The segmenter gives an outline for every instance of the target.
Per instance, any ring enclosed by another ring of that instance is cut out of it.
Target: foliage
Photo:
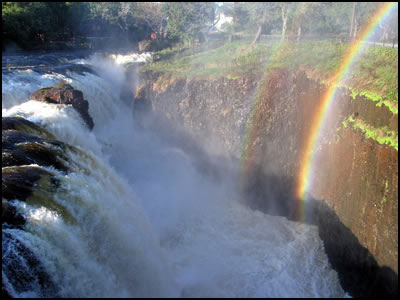
[[[22,43],[31,40],[42,41],[48,39],[60,39],[65,34],[70,34],[70,30],[66,24],[67,15],[63,12],[68,9],[66,2],[4,2],[2,5],[2,16],[3,34],[6,33],[6,38],[12,39]],[[41,17],[45,14],[46,18]]]
[[[352,16],[353,2],[271,2],[265,3],[257,2],[235,2],[233,6],[233,27],[235,32],[244,31],[250,33],[255,33],[261,21],[264,9],[268,11],[267,19],[263,27],[263,32],[268,33],[280,33],[284,30],[282,22],[287,18],[288,33],[292,36],[296,36],[299,32],[313,36],[319,36],[323,38],[335,35],[336,36],[349,37]],[[357,2],[355,13],[355,30],[358,34],[376,11],[380,3],[376,2]],[[377,30],[379,37],[387,36],[386,40],[392,39],[398,36],[398,17],[396,12],[386,22],[380,24],[381,30]]]
[[[365,135],[366,137],[374,140],[380,144],[384,144],[394,148],[398,151],[398,136],[397,132],[390,130],[387,126],[383,126],[378,128],[376,128],[371,125],[360,119],[354,119],[351,115],[348,119],[348,122],[352,123],[353,128],[361,130]]]
[[[78,40],[80,36],[96,35],[107,36],[117,36],[123,34],[128,37],[139,38],[150,35],[151,29],[149,25],[152,21],[147,22],[147,19],[137,17],[136,3],[127,2],[2,2],[2,11],[3,39],[11,40],[25,48],[29,48],[32,42],[41,43],[44,45],[50,42],[59,41]]]
[[[298,40],[304,36],[326,39],[333,35],[343,39],[348,38],[351,25],[353,3],[347,2],[230,2],[223,3],[205,2],[2,2],[2,13],[3,39],[11,40],[27,48],[31,42],[46,44],[52,41],[65,41],[73,37],[96,36],[104,37],[111,36],[117,41],[122,37],[132,40],[149,39],[151,32],[157,32],[159,38],[167,37],[192,44],[196,40],[206,40],[208,32],[220,13],[233,17],[233,23],[226,26],[225,31],[231,34],[235,33],[266,34],[281,34],[282,38],[287,37]],[[398,38],[398,14],[396,10],[392,15],[385,19],[377,26],[374,38],[379,41],[392,42]],[[358,34],[381,4],[372,2],[356,2],[354,31]]]
[[[211,2],[167,2],[164,6],[164,11],[167,21],[167,28],[170,38],[177,38],[186,42],[192,43],[196,38],[201,39],[204,34],[212,24],[215,18],[215,4]]]
[[[163,14],[163,3],[149,2],[137,2],[135,10],[135,18],[140,21],[146,24],[150,27],[152,31],[158,33],[163,37],[164,31],[163,33],[164,25],[166,21]]]

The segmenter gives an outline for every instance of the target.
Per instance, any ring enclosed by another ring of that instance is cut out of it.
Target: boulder
[[[33,100],[56,104],[63,104],[72,105],[73,108],[78,111],[90,130],[94,125],[93,121],[91,117],[88,112],[88,108],[89,104],[83,97],[83,93],[79,90],[75,90],[72,86],[63,82],[61,82],[53,87],[39,89],[30,95],[30,99]]]
[[[68,169],[66,163],[68,159],[64,153],[65,144],[61,142],[42,138],[16,130],[2,130],[2,167],[18,166],[36,164],[42,166],[51,166],[59,170],[66,172]]]
[[[2,198],[8,200],[12,200],[17,199],[21,201],[24,201],[33,194],[36,184],[41,178],[45,178],[47,180],[51,182],[51,185],[56,186],[59,184],[54,177],[52,173],[38,166],[26,166],[17,166],[2,168]]]
[[[166,39],[167,40],[143,40],[138,42],[139,51],[161,51],[161,50],[172,46],[172,42]]]
[[[25,133],[37,136],[42,138],[56,140],[55,136],[43,128],[34,123],[23,118],[19,116],[14,116],[16,117],[2,117],[2,131],[7,130],[16,130],[21,131]]]
[[[152,41],[150,40],[141,40],[143,41],[139,41],[138,45],[139,49],[139,51],[151,51],[151,49]]]

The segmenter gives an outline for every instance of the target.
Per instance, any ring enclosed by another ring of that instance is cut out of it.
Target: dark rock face
[[[192,132],[197,139],[207,140],[207,144],[214,143],[226,153],[240,157],[244,141],[246,137],[247,122],[254,103],[254,97],[259,77],[255,76],[250,78],[242,78],[236,79],[220,78],[213,80],[203,78],[192,80],[183,78],[170,80],[164,78],[158,82],[148,79],[146,85],[139,88],[136,97],[137,104],[141,107],[150,107],[154,111],[161,114],[171,121],[179,123]],[[144,99],[148,100],[148,105],[143,104]]]
[[[73,108],[78,111],[85,122],[89,128],[89,129],[93,129],[94,124],[92,119],[88,112],[89,105],[87,101],[83,99],[83,94],[80,90],[76,90],[71,86],[65,83],[61,83],[53,87],[47,88],[43,88],[35,92],[30,95],[30,99],[33,100],[56,104],[65,104],[72,105]]]
[[[45,139],[15,130],[2,130],[2,167],[6,167],[15,166],[35,164],[42,166],[52,166],[61,171],[68,171],[65,162],[69,159],[63,154],[64,144],[61,142],[53,140]]]
[[[2,219],[2,223],[4,223],[12,226],[13,227],[20,228],[24,225],[26,220],[25,219],[22,215],[18,213],[15,207],[9,204],[8,200],[3,199],[2,202],[2,215],[1,213]]]
[[[32,122],[29,121],[21,117],[16,116],[18,117],[2,117],[2,130],[16,130],[20,131],[40,137],[48,139],[52,139],[55,140],[55,139],[54,135],[53,135],[46,130]]]
[[[51,178],[53,174],[39,167],[33,166],[20,166],[18,167],[10,167],[2,169],[2,190],[3,198],[9,200],[17,199],[23,201],[27,199],[33,192],[34,187],[36,182],[40,180],[44,176],[48,176]],[[55,186],[57,181],[54,181]]]

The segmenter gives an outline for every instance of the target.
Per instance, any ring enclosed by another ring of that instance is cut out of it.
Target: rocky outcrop
[[[93,129],[94,124],[92,119],[88,112],[89,104],[83,97],[83,93],[79,90],[75,90],[72,86],[62,82],[55,86],[47,88],[43,88],[35,92],[30,95],[30,99],[33,100],[56,104],[64,104],[71,105],[80,114],[82,118],[90,129]]]
[[[138,42],[138,48],[140,52],[149,51],[159,51],[167,47],[171,47],[171,43],[167,40],[162,40],[156,39],[158,40],[143,40]]]
[[[280,69],[275,69],[257,78],[244,77],[235,79],[223,77],[212,80],[206,78],[188,79],[172,79],[152,74],[146,74],[138,97],[142,103],[146,99],[154,112],[190,130],[206,146],[217,144],[221,150],[241,161],[242,171],[241,187],[250,206],[268,213],[282,215],[294,220],[299,220],[295,209],[299,201],[296,197],[297,178],[304,154],[305,142],[311,131],[314,117],[327,87],[319,82],[308,78],[304,72],[296,72]],[[325,126],[322,140],[313,160],[315,178],[310,189],[310,194],[314,200],[309,206],[312,219],[307,221],[318,226],[331,263],[338,272],[343,284],[353,296],[392,295],[397,294],[398,250],[398,159],[396,148],[389,144],[380,143],[361,129],[361,125],[378,129],[378,138],[384,132],[397,137],[398,116],[384,106],[378,107],[374,102],[359,96],[353,99],[348,89],[340,88],[324,122]],[[323,210],[318,203],[324,203]],[[354,286],[352,279],[359,286]]]
[[[250,78],[230,79],[223,77],[213,80],[204,79],[192,80],[183,78],[175,79],[163,78],[159,80],[148,77],[146,82],[139,87],[135,101],[139,107],[147,107],[161,114],[171,121],[179,123],[192,132],[198,140],[207,140],[208,145],[212,144],[217,148],[223,149],[224,153],[240,157],[244,140],[246,136],[247,122],[253,105],[256,88],[259,77],[255,76]],[[149,100],[147,104],[143,103],[145,99]]]
[[[7,278],[7,285],[11,284],[13,289],[9,291],[6,284],[2,281],[2,295],[10,297],[13,290],[19,293],[33,291],[39,283],[43,296],[50,295],[57,295],[57,289],[52,280],[46,272],[38,257],[14,235],[14,229],[25,230],[27,219],[21,214],[16,202],[22,202],[35,206],[43,205],[60,213],[67,214],[69,213],[52,198],[61,184],[54,174],[54,169],[65,172],[69,171],[67,156],[65,152],[67,145],[55,139],[53,135],[37,125],[20,117],[2,117],[2,221],[3,271]],[[44,167],[54,168],[53,170]],[[18,231],[15,232],[18,237]]]
[[[2,122],[3,126],[2,131],[2,167],[6,167],[27,165],[36,164],[42,166],[52,166],[59,170],[64,171],[68,170],[66,163],[68,160],[64,153],[65,144],[53,139],[43,138],[36,135],[24,132],[24,130],[32,133],[36,131],[43,135],[50,137],[52,135],[41,128],[39,132],[40,127],[33,123],[21,118],[11,118],[3,117]]]

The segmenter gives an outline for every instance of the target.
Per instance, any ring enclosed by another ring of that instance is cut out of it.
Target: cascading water
[[[196,165],[196,158],[179,147],[167,143],[160,133],[138,126],[134,119],[132,103],[120,100],[120,94],[126,83],[124,64],[147,59],[150,54],[94,55],[89,58],[63,57],[49,64],[46,56],[18,57],[3,57],[2,102],[2,116],[21,116],[45,128],[59,140],[71,146],[66,149],[70,171],[66,173],[51,167],[37,166],[51,173],[59,184],[55,192],[43,182],[38,183],[44,194],[24,201],[17,199],[9,201],[27,221],[22,229],[2,224],[2,283],[8,294],[15,297],[40,297],[44,296],[79,297],[339,297],[348,296],[340,286],[337,274],[330,266],[316,227],[289,221],[284,217],[270,216],[250,209],[242,204],[237,193],[235,171],[216,179],[199,171]],[[95,125],[93,131],[89,131],[73,107],[29,101],[29,94],[38,89],[56,84],[61,79],[82,91]],[[80,65],[86,68],[79,72],[73,68]],[[27,250],[21,255],[21,245]],[[43,285],[43,277],[49,278]]]

